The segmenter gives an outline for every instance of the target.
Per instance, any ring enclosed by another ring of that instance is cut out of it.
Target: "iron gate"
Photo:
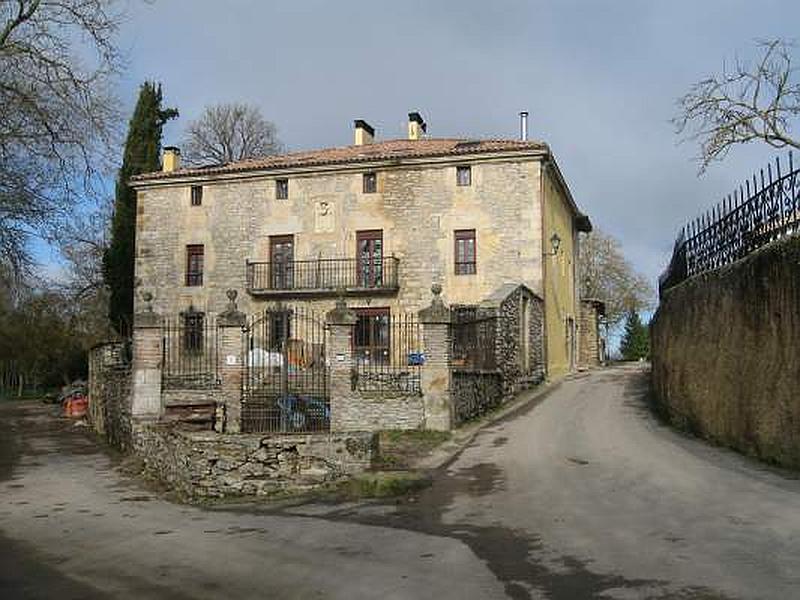
[[[304,307],[278,307],[268,309],[250,320],[243,333],[244,347],[242,401],[242,430],[246,432],[304,432],[329,430],[330,421],[329,373],[325,355],[325,329],[323,321],[312,311]]]

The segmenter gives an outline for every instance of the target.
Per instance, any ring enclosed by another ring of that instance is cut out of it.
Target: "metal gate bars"
[[[252,317],[243,332],[242,432],[278,432],[282,433],[328,431],[330,424],[329,375],[325,357],[325,322],[312,311],[304,307],[277,306]]]

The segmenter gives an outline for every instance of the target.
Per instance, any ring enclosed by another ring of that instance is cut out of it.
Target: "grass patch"
[[[343,492],[348,499],[380,498],[396,497],[408,495],[430,486],[431,482],[430,476],[412,471],[389,471],[387,472],[370,472],[349,480],[343,487]]]
[[[373,462],[373,469],[377,471],[403,471],[412,468],[416,461],[428,455],[441,444],[449,440],[452,436],[451,432],[446,432],[415,430],[386,430],[379,433],[379,450],[377,458]]]

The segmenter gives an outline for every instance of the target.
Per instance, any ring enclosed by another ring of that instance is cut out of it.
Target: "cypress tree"
[[[177,109],[161,109],[162,93],[160,84],[153,82],[145,82],[140,89],[138,100],[131,120],[125,144],[123,160],[116,182],[115,199],[111,228],[111,240],[103,258],[104,280],[110,291],[108,313],[111,324],[120,333],[132,322],[134,291],[135,233],[136,213],[136,193],[128,184],[131,177],[138,174],[160,170],[160,163],[162,128],[167,121],[178,116]]]
[[[620,350],[623,360],[631,361],[649,357],[649,331],[647,326],[643,324],[638,313],[634,310],[630,310],[627,315],[623,337],[620,346]]]

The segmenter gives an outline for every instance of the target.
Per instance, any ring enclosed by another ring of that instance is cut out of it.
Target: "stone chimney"
[[[374,141],[374,136],[375,132],[373,127],[369,125],[366,121],[360,119],[354,120],[355,136],[354,144],[358,146],[370,144]]]
[[[418,112],[412,112],[408,114],[408,140],[420,140],[427,131],[427,125],[421,116]]]
[[[180,169],[180,152],[179,148],[172,146],[168,146],[163,148],[162,171],[165,172],[171,172]]]

